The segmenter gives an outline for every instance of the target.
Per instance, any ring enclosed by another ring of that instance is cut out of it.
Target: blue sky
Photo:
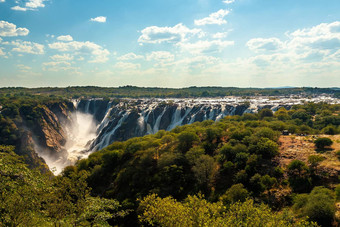
[[[146,0],[142,1],[130,0],[84,0],[80,1],[64,0],[0,0],[0,87],[9,86],[22,86],[29,87],[52,86],[92,85],[101,86],[117,86],[128,85],[160,87],[215,86],[262,87],[297,86],[340,87],[340,0],[334,0],[170,0]]]

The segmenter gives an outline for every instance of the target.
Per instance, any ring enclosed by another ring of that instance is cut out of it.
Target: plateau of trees
[[[336,97],[340,97],[340,93],[338,89],[328,88],[310,88],[306,87],[298,88],[279,88],[275,89],[269,88],[261,89],[263,88],[248,88],[226,87],[198,87],[194,86],[190,87],[177,89],[171,88],[145,87],[129,86],[115,87],[80,86],[61,88],[56,87],[34,88],[14,87],[4,88],[0,88],[0,96],[10,97],[15,96],[15,97],[24,96],[45,96],[53,98],[59,97],[64,98],[145,98],[176,98],[209,97],[238,96],[261,96],[259,95],[268,96],[289,96],[293,94],[297,95],[310,96],[324,94],[332,95]]]

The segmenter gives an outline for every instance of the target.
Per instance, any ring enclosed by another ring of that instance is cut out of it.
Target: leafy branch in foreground
[[[140,222],[154,226],[222,226],[280,226],[284,227],[291,226],[299,227],[310,226],[317,226],[315,223],[309,222],[303,219],[295,220],[292,215],[286,212],[278,213],[272,212],[270,208],[263,204],[260,205],[254,204],[254,201],[249,199],[242,203],[238,202],[231,205],[229,207],[224,205],[221,201],[215,203],[211,203],[205,200],[201,195],[195,196],[188,196],[184,202],[179,202],[171,197],[161,198],[154,194],[152,194],[144,198],[140,203],[138,210],[140,214],[139,217]]]
[[[87,186],[86,179],[88,175],[85,171],[70,171],[70,167],[63,172],[63,175],[52,178],[42,174],[39,171],[28,169],[20,157],[13,152],[14,146],[0,146],[0,226],[99,226],[107,226],[109,220],[125,216],[129,211],[119,211],[121,205],[115,200],[90,196],[90,188]]]

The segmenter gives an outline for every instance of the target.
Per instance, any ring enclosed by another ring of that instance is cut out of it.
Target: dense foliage
[[[308,104],[301,106],[297,106],[288,111],[283,108],[273,114],[266,110],[264,114],[246,114],[242,116],[230,116],[216,123],[210,121],[198,122],[176,128],[170,132],[160,131],[156,134],[114,143],[102,150],[91,154],[88,159],[81,160],[76,164],[78,172],[86,170],[89,174],[88,183],[93,189],[93,193],[109,198],[116,198],[129,208],[137,209],[138,205],[137,200],[141,200],[153,192],[161,198],[170,196],[174,199],[182,201],[189,195],[202,194],[211,202],[221,199],[226,204],[232,204],[238,201],[244,202],[248,196],[256,201],[264,202],[274,209],[279,210],[294,203],[294,193],[308,193],[315,187],[327,181],[327,177],[318,172],[318,163],[323,159],[316,155],[309,157],[308,163],[297,160],[293,160],[284,170],[278,164],[277,159],[279,147],[278,139],[284,129],[291,133],[310,134],[322,131],[324,127],[335,127],[338,131],[339,107],[323,104]],[[326,214],[325,219],[332,223],[335,211],[331,209],[333,216]],[[334,119],[334,124],[325,123],[329,118]],[[322,219],[315,219],[318,223],[323,224]],[[328,114],[325,110],[331,110],[333,114]],[[133,220],[132,213],[128,220]],[[308,214],[301,211],[302,216]]]
[[[87,185],[86,179],[87,177],[87,172],[68,172],[67,170],[60,176],[52,178],[42,174],[38,171],[30,170],[13,151],[14,147],[6,146],[0,146],[0,226],[79,226],[108,225],[107,220],[119,216],[124,216],[126,213],[118,211],[120,206],[118,202],[113,200],[90,196],[90,189]]]
[[[146,197],[141,202],[139,208],[140,213],[139,218],[142,222],[154,226],[186,226],[190,227],[197,226],[246,226],[261,227],[270,226],[287,227],[291,226],[298,227],[317,226],[316,224],[302,220],[295,221],[293,216],[287,212],[279,213],[274,213],[265,205],[256,205],[252,200],[248,200],[242,203],[237,202],[227,207],[222,202],[210,203],[200,196],[188,196],[183,202],[179,202],[172,198],[168,197],[162,199],[153,194]]]

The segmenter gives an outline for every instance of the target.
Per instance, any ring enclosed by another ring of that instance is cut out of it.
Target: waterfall
[[[191,124],[197,121],[210,120],[218,121],[226,116],[231,115],[257,112],[263,105],[270,106],[275,111],[285,103],[278,103],[264,98],[260,98],[252,100],[246,100],[233,97],[220,99],[179,99],[173,100],[168,104],[166,99],[142,99],[138,100],[130,99],[126,99],[114,104],[110,102],[99,99],[78,101],[76,107],[83,112],[92,114],[98,116],[99,120],[95,126],[96,130],[96,134],[95,138],[88,142],[90,144],[91,151],[95,151],[104,148],[116,140],[130,138],[134,136],[141,136],[158,132],[161,126],[167,130],[171,130],[178,126],[185,124]],[[251,102],[248,108],[243,105],[244,101]],[[293,100],[286,100],[290,105]],[[132,116],[131,113],[137,113]]]
[[[179,126],[209,119],[215,121],[221,120],[224,116],[248,113],[255,113],[264,108],[269,108],[276,111],[282,107],[287,109],[296,104],[300,104],[302,100],[296,99],[286,99],[272,100],[262,97],[256,97],[252,99],[243,99],[232,97],[219,99],[179,99],[175,100],[159,99],[124,99],[117,103],[112,101],[102,99],[76,100],[71,100],[76,110],[69,116],[62,127],[67,136],[65,145],[62,148],[65,153],[61,154],[56,158],[45,156],[43,151],[40,152],[47,163],[51,168],[55,167],[58,173],[67,165],[75,163],[79,159],[87,157],[91,153],[106,147],[115,141],[125,140],[137,136],[142,136],[157,133],[161,129],[171,130]],[[248,107],[245,102],[249,103]],[[35,150],[39,150],[38,146]]]

